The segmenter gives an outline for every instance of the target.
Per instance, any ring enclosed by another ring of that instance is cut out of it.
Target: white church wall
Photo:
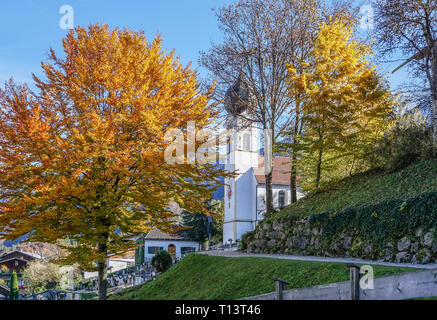
[[[247,232],[253,230],[254,226],[254,219],[253,219],[256,203],[256,186],[257,184],[252,167],[247,172],[236,179],[236,188],[231,197],[231,202],[228,198],[225,202],[226,207],[225,212],[224,236],[223,239],[224,243],[229,243],[229,238],[233,241],[240,240],[242,235]],[[236,195],[235,202],[236,215],[234,215],[234,209],[233,205],[234,197]]]
[[[290,187],[285,185],[274,185],[272,186],[273,196],[273,205],[275,209],[279,209],[279,192],[282,190],[286,192],[285,201],[285,205],[289,205],[290,204],[291,194]],[[263,216],[260,212],[264,212],[266,209],[265,205],[266,193],[266,189],[264,184],[259,184],[258,187],[257,202],[258,220],[262,220]]]
[[[234,194],[234,183],[232,179],[225,179],[224,200],[225,209],[224,216],[224,222],[232,220],[234,216],[234,207],[232,206]],[[229,198],[229,193],[231,193],[231,195]]]
[[[253,170],[251,167],[244,175],[240,176],[237,180],[237,196],[236,200],[237,204],[237,218],[240,220],[248,220],[252,221],[252,214],[255,209],[254,207],[255,203],[254,199],[256,188],[255,180],[254,177]]]
[[[253,222],[251,221],[249,222],[238,222],[237,225],[237,229],[236,238],[239,242],[244,234],[253,230],[254,229]]]
[[[259,156],[258,153],[254,152],[246,152],[239,151],[235,152],[235,158],[238,164],[238,166],[236,169],[238,174],[243,174],[249,170],[249,169],[255,167],[255,169],[258,165],[258,160]]]
[[[229,239],[234,239],[234,223],[228,222],[230,223],[224,223],[223,228],[223,242],[224,244],[228,244],[229,243]]]

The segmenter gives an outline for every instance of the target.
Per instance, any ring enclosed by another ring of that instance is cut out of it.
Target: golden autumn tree
[[[76,245],[64,246],[68,253],[64,263],[78,262],[85,270],[98,270],[99,299],[106,299],[106,259],[108,253],[121,253],[136,245],[125,240],[128,236],[149,231],[152,226],[168,232],[176,216],[169,210],[169,200],[192,212],[205,212],[204,203],[211,198],[211,192],[219,183],[218,177],[224,173],[211,164],[170,164],[165,161],[164,152],[169,143],[165,141],[165,132],[171,128],[186,130],[187,122],[194,122],[197,129],[212,127],[216,109],[209,102],[213,88],[206,94],[200,92],[195,72],[179,63],[172,53],[168,54],[162,49],[160,36],[149,43],[141,32],[111,29],[106,25],[91,25],[88,29],[79,27],[69,33],[63,41],[65,58],[58,58],[51,49],[47,63],[41,63],[45,78],[33,77],[39,93],[32,93],[27,87],[14,85],[11,80],[0,93],[0,237],[12,240],[27,234],[27,241],[55,242],[59,239],[67,239]]]
[[[289,94],[297,96],[297,103],[302,105],[304,128],[299,147],[302,151],[304,170],[308,179],[303,183],[306,188],[319,188],[323,180],[323,172],[327,182],[339,177],[344,177],[344,173],[351,173],[364,165],[360,162],[368,146],[372,144],[389,124],[388,120],[392,109],[393,98],[385,82],[379,76],[375,66],[370,61],[373,53],[370,46],[366,43],[355,39],[357,22],[346,13],[322,24],[312,48],[311,57],[308,61],[299,63],[299,72],[294,65],[288,65],[289,77]]]

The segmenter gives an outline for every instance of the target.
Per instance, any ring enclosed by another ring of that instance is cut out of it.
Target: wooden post
[[[360,300],[360,266],[359,266],[355,264],[348,264],[347,266],[349,267],[350,271],[351,292],[351,300]]]
[[[271,280],[275,281],[275,288],[276,296],[276,300],[283,300],[283,292],[287,285],[288,285],[291,283],[284,280],[278,278],[274,278]]]

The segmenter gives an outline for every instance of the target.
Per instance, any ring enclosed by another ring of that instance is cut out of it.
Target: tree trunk
[[[274,211],[273,201],[272,182],[272,173],[274,172],[270,172],[270,173],[265,175],[266,183],[266,216],[270,216]]]
[[[269,129],[264,131],[264,166],[266,193],[266,211],[265,215],[268,216],[272,215],[274,211],[273,200],[272,179],[274,166],[273,168],[274,158],[273,152],[274,140],[274,129]]]
[[[99,253],[103,254],[102,255],[102,259],[101,257],[97,264],[98,272],[98,294],[99,300],[106,300],[107,296],[107,264],[106,260],[107,254],[107,245],[105,244],[99,244],[98,247]]]
[[[432,102],[432,119],[433,139],[433,150],[434,156],[437,156],[437,96],[435,95],[433,95]]]
[[[432,80],[433,82],[431,86],[432,102],[431,110],[432,118],[433,140],[433,150],[434,156],[437,156],[437,44],[433,45],[431,61],[432,61]]]
[[[293,203],[297,202],[297,166],[298,168],[297,159],[297,153],[296,148],[294,148],[293,150],[292,148],[291,163],[290,188],[291,194],[291,200],[290,198],[291,203]],[[299,142],[296,142],[296,137],[301,134],[300,129],[303,127],[298,125],[303,121],[300,118],[300,95],[297,95],[296,104],[296,117],[294,127],[294,134],[293,141],[294,147]]]
[[[317,164],[316,184],[316,188],[319,188],[320,184],[321,177],[321,173],[322,155],[322,149],[319,149],[319,152]]]
[[[297,157],[295,152],[293,150],[292,154],[291,167],[290,185],[291,195],[291,200],[290,198],[291,203],[293,203],[297,202],[297,183],[296,179],[297,173]]]

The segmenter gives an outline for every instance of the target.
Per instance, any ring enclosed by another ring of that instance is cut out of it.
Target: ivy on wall
[[[337,212],[327,212],[310,216],[310,225],[323,228],[322,238],[327,241],[334,239],[342,233],[347,232],[369,240],[378,245],[383,245],[384,242],[410,234],[414,234],[417,229],[421,228],[424,230],[437,230],[437,191],[424,193],[416,197],[406,200],[398,200],[384,201],[377,204],[345,209]]]

